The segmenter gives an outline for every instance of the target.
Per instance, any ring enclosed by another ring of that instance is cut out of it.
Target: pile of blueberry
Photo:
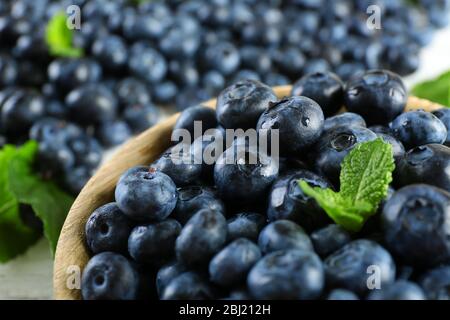
[[[174,129],[192,130],[194,121],[202,121],[204,130],[210,129],[192,143],[182,155],[194,157],[197,149],[206,150],[213,142],[224,143],[218,137],[226,129],[279,129],[280,161],[248,161],[249,157],[270,157],[249,141],[236,138],[222,154],[216,154],[216,164],[172,161],[181,156],[173,150],[182,142],[176,143],[150,165],[131,168],[120,177],[115,190],[115,201],[101,206],[90,215],[85,226],[86,245],[92,257],[83,271],[81,292],[84,299],[346,299],[450,299],[450,150],[447,130],[450,126],[450,108],[430,113],[423,110],[404,112],[408,95],[400,77],[390,71],[372,70],[358,76],[344,84],[338,76],[329,72],[316,72],[303,77],[293,85],[292,96],[278,100],[271,88],[255,80],[243,80],[225,89],[218,95],[216,110],[201,106],[189,108],[182,112]],[[369,219],[359,232],[350,232],[333,222],[315,200],[304,193],[297,183],[301,178],[316,187],[339,189],[339,171],[344,157],[358,144],[379,138],[392,145],[396,167],[387,197],[380,205],[378,213]],[[220,162],[240,144],[244,152],[236,153],[230,162]],[[336,113],[344,104],[348,112]]]
[[[421,0],[414,7],[399,0],[340,0],[336,1],[302,0],[289,1],[275,0],[193,0],[141,1],[138,6],[134,0],[16,0],[0,2],[0,146],[6,143],[20,144],[30,138],[37,138],[41,145],[40,156],[51,161],[42,163],[45,175],[55,177],[76,194],[91,175],[100,160],[101,148],[117,145],[155,123],[160,115],[152,103],[175,104],[181,109],[216,96],[224,87],[241,79],[262,80],[270,86],[288,84],[302,75],[317,71],[334,70],[342,79],[368,68],[389,68],[401,74],[410,74],[417,68],[419,48],[427,43],[434,29],[446,25],[450,3],[446,0],[437,1]],[[65,11],[71,4],[81,8],[81,30],[74,30],[73,45],[84,50],[83,58],[56,58],[49,54],[45,39],[46,23],[58,12]],[[380,9],[382,29],[367,28],[367,8],[373,1]],[[29,132],[44,132],[37,137]],[[82,154],[88,154],[90,159],[82,159]]]

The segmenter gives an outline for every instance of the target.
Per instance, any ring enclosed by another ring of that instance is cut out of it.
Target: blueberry
[[[335,224],[331,224],[327,226],[317,230],[313,232],[310,236],[315,250],[318,255],[322,257],[326,257],[342,247],[351,241],[351,235],[342,227]]]
[[[392,148],[393,156],[395,160],[395,163],[398,164],[405,154],[405,149],[402,143],[394,137],[392,135],[380,133],[376,133],[378,137],[383,139],[384,142],[391,144]]]
[[[165,151],[152,165],[152,167],[168,175],[178,187],[194,184],[199,181],[202,173],[202,167],[201,162],[197,164],[194,158],[189,144],[185,144],[182,142]]]
[[[63,185],[67,191],[74,195],[78,195],[89,180],[93,175],[93,170],[87,167],[81,165],[76,167],[70,168],[64,172],[64,178]]]
[[[131,47],[130,52],[130,56],[128,61],[128,65],[131,72],[136,76],[141,78],[150,84],[159,82],[164,78],[167,72],[167,64],[165,58],[157,51],[148,44],[144,42],[137,42]]]
[[[438,188],[427,185],[416,184],[404,187],[394,193],[384,206],[382,216],[384,231],[385,242],[388,248],[399,258],[403,261],[413,266],[428,266],[447,261],[450,256],[450,240],[449,233],[450,231],[445,222],[449,219],[450,211],[449,203],[450,199],[450,194]]]
[[[225,128],[234,129],[242,129],[255,128],[258,119],[263,112],[269,107],[269,103],[278,100],[271,88],[257,81],[251,80],[244,80],[246,81],[241,81],[223,90],[218,97],[216,107],[217,117],[218,123]]]
[[[45,108],[45,102],[42,96],[35,91],[18,90],[6,99],[3,103],[0,114],[2,131],[5,131],[7,134],[16,135],[27,132],[33,124],[35,122],[44,116]]]
[[[193,271],[189,271],[181,274],[172,280],[165,288],[161,298],[163,300],[207,300],[214,299],[216,295],[214,290],[205,278],[201,275]]]
[[[272,66],[272,62],[270,56],[262,49],[255,46],[245,46],[240,49],[241,65],[243,68],[247,68],[253,70],[254,70],[258,73],[262,74],[266,73],[270,71]]]
[[[204,74],[201,80],[202,84],[202,88],[203,86],[211,95],[216,96],[220,93],[220,92],[225,86],[225,77],[219,72],[215,70],[210,70]]]
[[[106,86],[99,84],[86,84],[75,89],[66,96],[65,102],[72,118],[85,125],[96,124],[112,120],[115,118],[118,110],[118,102],[114,94]]]
[[[172,102],[177,94],[178,90],[177,86],[174,82],[170,81],[164,81],[153,85],[153,90],[152,90],[155,101],[162,104],[166,104]]]
[[[225,208],[224,204],[215,191],[209,187],[199,186],[186,186],[178,189],[178,197],[177,204],[173,213],[173,217],[183,225],[198,211],[204,209],[225,213]]]
[[[226,221],[222,213],[213,210],[203,209],[195,214],[187,223],[183,228],[179,236],[176,241],[176,251],[177,259],[188,266],[201,266],[207,264],[212,256],[218,252],[226,242],[226,236],[227,228]]]
[[[163,220],[172,212],[176,205],[177,196],[177,192],[175,184],[168,176],[161,172],[156,171],[155,169],[142,166],[138,166],[128,170],[120,177],[115,190],[115,198],[118,206],[124,213],[133,219],[141,221]]]
[[[279,86],[286,85],[290,84],[290,82],[289,78],[288,78],[282,74],[277,73],[273,72],[269,72],[271,73],[267,73],[264,78],[264,83],[265,83],[269,86],[273,87],[274,86]]]
[[[394,262],[389,252],[378,244],[372,241],[364,239],[360,239],[351,242],[329,256],[325,259],[324,264],[327,281],[330,285],[337,286],[350,290],[358,294],[364,294],[368,289],[368,283],[371,273],[369,267],[376,266],[379,272],[378,274],[381,287],[394,281],[396,269]]]
[[[110,252],[103,252],[91,258],[83,271],[81,287],[81,293],[84,300],[132,300],[137,298],[139,281],[137,272],[131,263],[122,255]]]
[[[177,262],[172,262],[170,263],[165,265],[158,270],[156,277],[156,283],[157,293],[161,299],[165,289],[170,282],[177,277],[183,273],[187,271],[186,267],[181,264]]]
[[[314,73],[308,74],[298,80],[293,86],[291,94],[297,96],[305,96],[317,102],[320,106],[326,116],[330,116],[334,114],[343,106],[344,102],[343,97],[344,97],[344,93],[343,89],[344,85],[340,79],[334,74],[330,72],[318,72]]]
[[[311,99],[304,97],[290,97],[282,100],[275,104],[271,104],[268,110],[265,111],[258,120],[257,130],[270,130],[275,129],[279,130],[279,134],[280,154],[298,155],[308,147],[314,144],[319,138],[323,130],[324,116],[322,111],[319,105]]]
[[[258,244],[264,254],[270,253],[278,250],[295,249],[309,251],[313,251],[313,246],[308,236],[300,226],[289,220],[278,220],[267,225],[261,232],[258,239]]]
[[[412,111],[404,113],[395,118],[389,125],[389,126],[395,137],[401,141],[407,150],[408,150],[421,145],[433,143],[442,144],[446,141],[447,135],[447,130],[444,124],[435,116],[431,113],[419,110],[420,111]]]
[[[224,75],[227,76],[231,74],[236,71],[239,66],[240,62],[240,57],[239,52],[236,48],[232,43],[224,42],[220,42],[215,44],[211,45],[205,49],[204,56],[204,60],[207,67],[214,69],[220,72]]]
[[[110,251],[119,253],[126,254],[128,243],[128,238],[135,223],[129,219],[118,207],[116,203],[108,203],[98,208],[91,214],[86,223],[85,230],[86,241],[89,248],[94,254],[106,251]]]
[[[118,36],[114,35],[107,35],[109,36],[97,38],[92,45],[92,53],[94,57],[98,59],[103,66],[104,67],[113,71],[117,71],[123,68],[126,64],[128,57],[128,53],[126,44],[122,38]]]
[[[159,120],[161,114],[159,109],[155,106],[152,103],[140,105],[139,104],[127,106],[124,111],[122,115],[124,119],[133,133],[138,133],[142,132],[156,124]]]
[[[214,180],[220,196],[225,200],[230,200],[237,204],[246,204],[258,201],[262,197],[266,196],[272,183],[274,182],[278,175],[278,165],[275,160],[264,154],[256,151],[254,147],[237,148],[237,152],[233,145],[223,153],[216,162],[214,169]]]
[[[146,105],[151,103],[151,96],[148,88],[145,83],[141,82],[138,78],[129,77],[123,79],[116,84],[115,90],[119,103],[124,107],[136,105]]]
[[[407,97],[407,93],[404,84],[399,76],[391,72],[383,70],[373,70],[365,73],[361,76],[354,79],[347,83],[345,93],[345,104],[349,111],[357,113],[363,116],[366,121],[369,125],[378,124],[386,124],[402,113],[406,105]]]
[[[190,107],[182,111],[176,122],[173,130],[183,129],[188,130],[192,138],[195,139],[209,129],[217,127],[217,122],[216,118],[215,111],[211,108],[199,105]],[[194,131],[194,126],[196,121],[200,123],[202,127],[202,132],[201,130],[196,137]]]
[[[395,173],[395,182],[399,187],[416,183],[425,183],[450,191],[450,173],[447,168],[450,168],[450,148],[439,144],[430,144],[416,147],[408,151],[398,164]]]
[[[350,112],[345,112],[325,119],[323,128],[325,132],[339,126],[354,127],[366,127],[366,123],[364,119],[358,114]]]
[[[421,277],[420,284],[424,291],[428,299],[437,300],[450,300],[450,294],[449,290],[450,282],[450,266],[446,265],[429,270]]]
[[[245,281],[248,272],[261,257],[261,252],[257,245],[245,238],[236,239],[224,248],[211,259],[209,266],[209,274],[212,282],[224,287],[231,287]]]
[[[354,293],[351,291],[344,289],[334,289],[328,294],[327,299],[328,300],[359,300],[358,296]]]
[[[323,288],[325,280],[323,266],[318,256],[312,252],[300,250],[283,250],[274,252],[263,257],[251,270],[248,276],[247,281],[248,288],[251,294],[254,298],[259,300],[284,299],[315,299],[320,295]]]
[[[2,88],[13,85],[17,82],[16,81],[18,73],[18,67],[16,62],[12,57],[5,55],[0,55],[0,87]]]
[[[385,286],[380,289],[376,289],[372,291],[369,295],[367,299],[370,300],[425,300],[425,295],[422,289],[416,284],[412,282],[401,280],[392,283]]]
[[[449,132],[450,128],[450,109],[447,108],[443,108],[432,112],[432,114],[436,116],[444,124],[447,129],[447,132]],[[448,133],[445,142],[445,144],[449,146],[450,144],[450,136]]]
[[[232,241],[241,238],[246,238],[253,241],[257,241],[260,232],[266,223],[265,218],[262,214],[254,213],[248,212],[250,213],[239,213],[227,220],[227,224],[228,222],[227,237],[228,241]]]
[[[99,81],[102,75],[102,69],[98,63],[90,59],[69,59],[65,58],[63,59],[57,59],[51,62],[48,68],[48,76],[49,80],[65,91],[69,91],[84,84],[91,83],[95,83]]]
[[[134,228],[129,235],[128,244],[128,250],[132,258],[139,263],[153,265],[161,265],[174,255],[174,248],[176,239],[181,231],[181,227],[180,223],[173,219],[168,219],[163,221],[146,225],[141,225]]]
[[[244,289],[238,289],[230,292],[230,294],[225,298],[222,300],[252,300],[250,293],[246,290]]]
[[[248,69],[242,69],[238,71],[231,80],[230,83],[236,83],[236,82],[248,80],[261,81],[261,78],[258,73],[252,70]]]
[[[116,146],[121,144],[127,140],[132,137],[132,132],[130,128],[126,122],[119,120],[114,120],[116,121],[102,123],[99,127],[97,131],[97,135],[99,139],[103,145],[109,147]]]
[[[377,134],[388,135],[393,135],[393,134],[388,126],[378,125],[373,125],[375,126],[370,126],[368,129]]]
[[[377,137],[375,133],[363,127],[353,126],[355,127],[346,127],[340,126],[324,132],[315,147],[315,165],[317,172],[328,178],[332,183],[337,184],[339,180],[339,176],[341,168],[341,164],[346,155],[359,143],[375,140]]]
[[[331,184],[324,178],[310,171],[304,170],[298,170],[281,177],[273,184],[269,198],[269,203],[267,213],[269,220],[286,219],[294,221],[306,229],[311,230],[324,225],[331,221],[315,200],[303,193],[298,184],[298,180],[305,180],[312,186],[324,188],[332,188]]]

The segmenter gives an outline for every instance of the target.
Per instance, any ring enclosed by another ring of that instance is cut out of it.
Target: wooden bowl
[[[81,299],[81,293],[80,289],[68,289],[73,286],[67,285],[77,274],[74,267],[82,271],[89,259],[89,254],[85,246],[84,233],[84,227],[87,219],[94,210],[105,203],[112,201],[116,183],[121,174],[131,167],[139,165],[148,165],[170,146],[170,138],[172,129],[179,114],[175,114],[159,124],[151,128],[124,144],[107,163],[101,166],[95,175],[90,179],[73,204],[63,226],[56,250],[53,281],[54,299]],[[409,97],[406,110],[411,110],[420,108],[430,111],[442,108],[443,106],[414,97]],[[290,96],[291,86],[281,86],[273,88],[279,98]],[[217,100],[213,99],[208,101],[204,105],[214,108]]]

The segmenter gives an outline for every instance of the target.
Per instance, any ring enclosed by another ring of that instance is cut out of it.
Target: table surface
[[[52,283],[53,261],[46,239],[42,239],[23,255],[5,264],[0,264],[0,299],[52,299]],[[415,83],[435,77],[441,73],[450,69],[450,27],[436,32],[431,44],[422,50],[421,55],[421,65],[418,71],[405,79],[406,84],[410,87]]]

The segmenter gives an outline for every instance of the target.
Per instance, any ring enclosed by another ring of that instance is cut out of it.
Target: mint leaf
[[[38,146],[36,142],[28,142],[27,152],[22,154],[11,161],[9,168],[9,182],[11,191],[20,203],[24,203],[30,205],[33,209],[36,215],[42,220],[44,227],[44,234],[49,241],[53,253],[54,253],[61,229],[65,220],[67,214],[74,200],[71,196],[60,190],[56,184],[50,181],[44,181],[32,172],[34,157],[37,151]]]
[[[46,42],[50,52],[52,55],[62,57],[81,57],[83,53],[82,49],[73,47],[73,30],[69,29],[66,24],[67,18],[66,14],[63,11],[54,15],[49,21],[46,27]]]
[[[385,198],[389,185],[392,181],[392,173],[395,168],[393,157],[393,153],[391,144],[385,142],[380,138],[373,141],[357,145],[344,159],[340,175],[340,192],[344,198],[351,199],[353,203],[364,201],[370,203],[375,209],[381,200]]]
[[[39,238],[40,234],[24,225],[20,217],[19,210],[19,203],[10,190],[9,179],[9,166],[11,162],[18,154],[27,152],[28,145],[24,145],[21,149],[17,149],[13,146],[7,145],[0,151],[0,238],[0,263],[6,262],[25,252],[27,248],[36,242]]]
[[[423,82],[416,85],[412,90],[412,94],[420,98],[427,99],[435,102],[445,106],[450,106],[450,71],[447,71],[435,79]]]
[[[359,231],[367,219],[375,213],[381,200],[385,198],[387,194],[388,187],[392,180],[392,173],[395,168],[392,149],[391,145],[378,138],[377,140],[359,144],[346,156],[343,162],[340,177],[341,190],[338,193],[330,189],[323,189],[319,187],[314,188],[308,185],[306,181],[299,181],[299,185],[305,194],[314,198],[330,217],[336,223],[351,231]]]

